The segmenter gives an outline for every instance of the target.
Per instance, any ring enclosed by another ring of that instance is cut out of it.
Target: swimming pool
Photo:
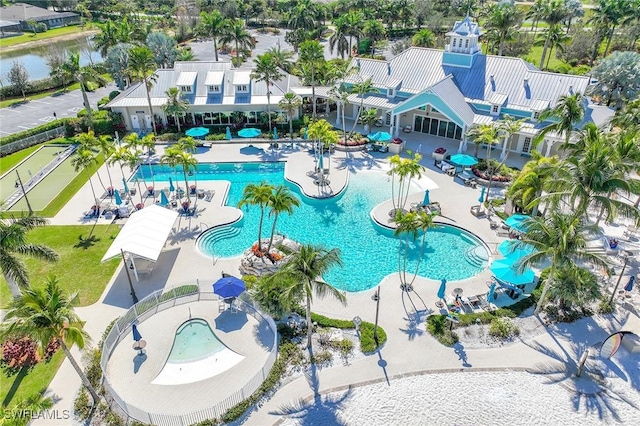
[[[193,319],[186,322],[179,327],[176,333],[173,345],[167,361],[172,363],[196,361],[221,351],[226,348],[222,342],[217,338],[205,320],[201,319]]]
[[[177,329],[171,351],[163,368],[151,383],[157,385],[178,385],[198,382],[218,375],[230,369],[242,361],[245,357],[228,348],[219,340],[211,329],[207,321],[201,318],[195,318],[185,322]]]
[[[382,172],[362,171],[351,174],[347,189],[339,196],[329,199],[312,199],[301,195],[298,188],[284,179],[284,163],[219,163],[215,164],[199,164],[196,175],[197,180],[229,180],[231,184],[226,204],[235,207],[242,197],[242,191],[247,184],[265,181],[274,185],[284,184],[289,186],[302,202],[292,215],[280,215],[277,227],[278,232],[302,243],[321,244],[328,248],[340,248],[344,267],[331,270],[324,278],[334,287],[352,292],[366,290],[375,286],[386,276],[397,271],[399,240],[393,237],[393,232],[375,224],[370,217],[371,210],[377,205],[391,197],[391,185],[386,174]],[[441,226],[430,230],[418,274],[433,279],[461,280],[476,275],[486,267],[488,255],[482,242],[470,233],[452,226]],[[256,241],[259,216],[259,210],[255,207],[243,207],[244,216],[242,220],[234,224],[205,232],[197,241],[198,248],[204,254],[219,257],[230,257],[239,255]],[[182,178],[166,166],[153,165],[155,181]],[[420,251],[417,244],[409,253],[408,271],[414,271]],[[265,218],[263,238],[267,238],[270,231],[270,218]],[[148,166],[144,166],[145,176],[151,175]],[[415,186],[414,192],[421,191]]]

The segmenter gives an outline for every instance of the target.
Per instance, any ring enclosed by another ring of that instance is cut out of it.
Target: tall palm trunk
[[[79,80],[82,95],[83,97],[83,101],[87,114],[88,126],[90,130],[93,130],[93,126],[92,113],[90,105],[84,82],[81,80],[80,82]]]
[[[147,99],[150,113],[152,128],[154,134],[157,134],[157,132],[153,110],[152,104],[150,99],[150,95],[149,86],[147,81],[148,77],[143,78],[143,83],[145,86]]]
[[[178,133],[181,133],[180,121],[179,116],[178,114],[174,114],[174,116],[178,130]]]
[[[615,31],[615,24],[611,29],[609,33],[607,42],[603,56],[604,57],[606,57]]]
[[[316,117],[316,100],[315,83],[316,85],[315,78],[315,66],[316,65],[312,64],[311,75],[312,73],[312,117],[315,121]]]
[[[311,319],[311,299],[307,293],[306,298],[306,311],[307,333],[307,348],[310,349],[312,348],[312,337],[313,327]],[[309,287],[307,288],[311,288],[311,284],[309,281]]]
[[[552,262],[547,279],[545,281],[542,292],[535,309],[534,314],[537,315],[540,311],[544,303],[547,294],[550,287],[551,286],[555,271],[554,263]]]
[[[68,348],[62,339],[58,339],[58,343],[59,342],[67,358],[81,379],[82,383],[91,395],[94,402],[94,409],[100,401],[100,398],[95,390],[89,381],[87,377],[82,369],[76,361],[70,352]]]
[[[213,38],[214,49],[215,57],[215,61],[218,62],[219,60],[218,55],[217,40],[215,36]]]
[[[185,184],[185,193],[187,198],[187,202],[190,203],[190,193],[188,181],[188,174],[187,176],[188,170],[188,166],[184,165],[183,166],[183,172]]]
[[[7,283],[11,293],[14,299],[18,299],[22,294],[20,288],[17,283],[13,278],[8,276],[5,271],[3,271],[3,275]]]
[[[259,251],[262,251],[261,239],[264,216],[264,205],[260,203],[260,208],[261,212],[260,217],[258,231],[258,238],[257,242]]]
[[[113,187],[113,182],[112,177],[110,173],[110,167],[109,169],[108,159],[106,155],[107,154],[103,152],[104,162],[104,164],[106,168],[108,176],[109,182],[110,187]]]
[[[267,104],[268,120],[268,124],[269,132],[273,131],[272,130],[271,115],[271,110],[270,105],[271,107],[270,100],[270,85],[268,79],[266,83],[267,87]]]
[[[267,249],[267,253],[269,252],[272,246],[273,241],[275,233],[277,221],[279,216],[279,214],[277,211],[274,216],[274,221],[272,227],[270,238]]]
[[[545,41],[542,53],[540,64],[540,70],[544,69],[543,68],[549,43],[550,37],[550,32]]]

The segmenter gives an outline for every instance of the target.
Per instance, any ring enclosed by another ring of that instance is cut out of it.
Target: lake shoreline
[[[48,38],[39,39],[2,48],[2,53],[0,53],[0,57],[9,53],[13,53],[38,47],[45,46],[53,42],[66,41],[70,41],[94,35],[100,32],[99,30],[87,30],[85,31]]]

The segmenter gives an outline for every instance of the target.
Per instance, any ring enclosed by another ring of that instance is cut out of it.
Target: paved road
[[[83,109],[83,102],[82,95],[80,90],[74,90],[63,94],[30,101],[25,104],[12,107],[0,108],[0,136],[6,136],[20,131],[27,130],[54,120],[54,111],[58,118],[69,117],[75,117],[79,111]],[[112,91],[117,89],[114,83],[106,86],[88,94],[89,101],[94,109],[97,107],[97,101],[106,96]]]

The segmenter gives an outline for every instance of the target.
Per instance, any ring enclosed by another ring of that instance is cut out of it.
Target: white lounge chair
[[[215,194],[215,191],[213,190],[207,190],[205,193],[205,201],[210,202]]]

